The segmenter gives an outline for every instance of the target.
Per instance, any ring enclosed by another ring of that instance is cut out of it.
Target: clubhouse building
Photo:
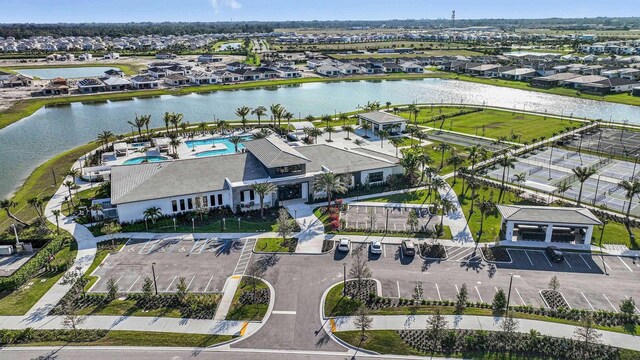
[[[264,182],[273,183],[278,190],[265,196],[265,207],[292,200],[307,201],[315,197],[326,197],[324,193],[314,193],[312,189],[315,177],[324,172],[329,172],[350,177],[350,185],[380,184],[393,174],[399,174],[403,171],[396,158],[364,149],[349,150],[323,144],[293,147],[274,136],[243,143],[245,148],[242,153],[208,157],[111,167],[111,205],[116,206],[119,222],[130,222],[143,219],[143,212],[150,207],[159,207],[164,215],[169,215],[193,211],[198,207],[210,208],[228,206],[232,209],[257,209],[260,205],[258,196],[251,188],[252,184]]]

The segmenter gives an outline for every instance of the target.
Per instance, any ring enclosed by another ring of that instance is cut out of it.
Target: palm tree
[[[471,189],[471,204],[469,212],[470,216],[473,214],[476,195],[476,191],[479,187],[480,189],[481,184],[476,178],[472,177],[470,177],[467,181],[467,187]],[[465,196],[465,194],[462,195]]]
[[[44,222],[42,204],[43,206],[44,201],[36,196],[31,198],[27,201],[29,205],[31,205],[35,210],[40,220]]]
[[[389,142],[394,146],[396,151],[395,156],[398,157],[398,149],[401,145],[403,142],[402,138],[396,137],[391,137],[393,138],[389,138]]]
[[[128,121],[127,123],[137,128],[137,130],[140,137],[141,135],[141,130],[144,125],[144,121],[138,116],[136,115],[135,119],[132,121]]]
[[[147,208],[143,213],[145,221],[146,220],[151,218],[152,224],[155,224],[157,219],[161,217],[162,216],[162,212],[160,208],[155,206],[153,207]]]
[[[307,136],[310,136],[314,138],[316,144],[317,144],[317,140],[323,133],[324,132],[320,129],[316,127],[309,129],[308,133],[309,135]]]
[[[526,180],[526,173],[522,172],[524,173],[515,174],[514,177],[514,181],[520,185],[521,188]]]
[[[258,139],[265,138],[271,133],[267,128],[261,128],[260,130],[253,134],[254,138],[254,139]]]
[[[306,116],[305,119],[305,120],[309,122],[313,122],[315,119],[313,115],[310,114]]]
[[[638,179],[634,179],[633,182],[626,180],[621,181],[619,184],[625,191],[625,197],[629,202],[627,208],[626,215],[627,219],[629,219],[632,202],[634,196],[640,194],[640,182]]]
[[[172,125],[173,125],[176,132],[178,131],[178,127],[183,120],[183,114],[179,113],[172,113],[171,115],[171,119],[170,121]]]
[[[406,176],[410,186],[414,186],[416,178],[416,173],[418,169],[419,163],[419,159],[418,154],[414,151],[406,151],[403,157],[400,161],[400,165],[404,168],[405,176]]]
[[[18,204],[12,200],[6,199],[4,199],[0,201],[0,208],[5,210],[6,213],[8,217],[21,224],[27,226],[28,224],[15,216],[11,211],[11,208],[15,208]]]
[[[288,124],[287,125],[287,133],[288,133],[290,129],[289,130],[289,125],[290,121],[294,118],[294,114],[288,111],[284,113],[282,117],[283,119],[287,120]]]
[[[440,170],[441,169],[444,167],[445,156],[445,152],[451,149],[451,147],[449,144],[442,142],[435,146],[435,148],[436,150],[441,152]]]
[[[452,156],[447,159],[447,165],[452,165],[454,170],[453,177],[453,184],[456,184],[458,167],[463,164],[464,160],[461,156],[453,152]]]
[[[221,134],[224,134],[225,132],[228,128],[229,127],[227,121],[223,120],[219,120],[216,124],[216,126],[219,130]]]
[[[173,114],[169,113],[170,112],[165,112],[163,116],[163,121],[165,125],[166,130],[166,134],[170,133],[169,132],[169,125],[171,122],[171,121]]]
[[[379,130],[377,135],[380,139],[381,143],[381,148],[383,148],[383,143],[384,139],[389,137],[390,134],[389,133],[387,130],[381,129],[383,130]]]
[[[103,131],[97,135],[96,140],[99,143],[106,149],[107,144],[109,143],[114,136],[114,134],[110,131],[105,130]]]
[[[235,114],[241,118],[242,125],[243,127],[243,131],[246,130],[246,122],[247,124],[246,116],[250,113],[252,109],[246,106],[241,106],[243,107],[240,107],[235,110]]]
[[[354,131],[354,127],[351,125],[343,125],[341,129],[347,133],[347,140],[350,140],[350,133]]]
[[[384,104],[386,105],[386,108],[388,111],[392,103],[388,101]]]
[[[364,130],[365,130],[365,133],[364,138],[368,138],[368,129],[369,131],[372,127],[372,125],[368,122],[365,121],[360,127]]]
[[[415,104],[411,104],[407,106],[407,111],[409,115],[409,120],[411,120],[411,115],[414,114],[414,110],[418,109],[417,108]]]
[[[342,176],[335,174],[331,172],[323,172],[322,174],[316,177],[314,181],[313,188],[314,192],[324,192],[327,194],[327,198],[328,204],[327,209],[331,208],[332,193],[345,193],[347,190],[347,186]]]
[[[80,172],[80,170],[76,169],[69,169],[65,174],[65,176],[68,176],[72,178],[72,180],[74,180],[81,175]]]
[[[151,120],[151,115],[141,115],[140,117],[140,121],[142,122],[145,127],[146,131],[146,133],[149,133],[149,127]]]
[[[428,190],[428,197],[430,200],[432,192],[433,191],[434,192],[438,192],[438,190],[443,189],[447,187],[447,185],[446,181],[442,178],[438,176],[434,176],[436,177],[432,177],[429,183]]]
[[[207,130],[208,128],[208,126],[206,122],[200,122],[198,126],[198,129],[203,132]]]
[[[235,153],[239,152],[238,151],[238,144],[242,142],[243,140],[241,137],[237,136],[232,136],[230,137],[229,137],[228,141],[234,145],[235,149]]]
[[[580,183],[580,187],[578,196],[577,201],[577,205],[580,205],[583,188],[584,182],[586,182],[590,177],[596,173],[596,169],[592,167],[583,167],[579,166],[571,170],[575,175]]]
[[[259,199],[260,203],[260,207],[261,217],[264,218],[264,199],[266,195],[274,192],[278,188],[273,184],[266,181],[262,183],[256,183],[250,186],[254,192],[258,194]]]
[[[59,218],[61,214],[61,211],[58,209],[54,209],[53,211],[52,209],[52,214],[55,218],[56,226],[56,233],[59,233]]]
[[[327,142],[332,142],[331,135],[331,134],[336,132],[334,127],[332,126],[326,126],[324,130],[324,133],[329,134],[329,138],[328,138]]]
[[[258,107],[251,111],[252,114],[257,116],[258,120],[258,125],[260,128],[261,124],[261,117],[266,115],[267,114],[267,110],[266,107],[262,106],[258,106]]]
[[[177,136],[173,136],[175,137],[170,138],[169,144],[173,149],[173,154],[177,156],[177,148],[179,147],[182,142]]]
[[[433,160],[430,155],[426,150],[425,148],[418,153],[418,161],[419,161],[423,171],[421,173],[421,178],[420,182],[422,183],[424,181],[425,171],[424,171],[427,166],[432,164]]]
[[[279,104],[273,104],[271,105],[270,106],[270,110],[272,114],[273,120],[278,120],[278,126],[280,126],[280,120],[281,118],[284,113],[284,108]]]
[[[346,114],[342,113],[340,114],[338,119],[343,122],[343,126],[346,125],[346,121],[350,120],[349,119],[349,118]]]
[[[573,188],[572,187],[567,181],[564,181],[562,182],[556,186],[556,192],[562,195],[566,192]]]
[[[491,201],[487,201],[483,199],[478,205],[479,210],[481,215],[479,236],[477,241],[479,241],[481,236],[483,232],[483,227],[484,219],[486,214],[493,210],[494,206],[494,205]]]
[[[513,169],[515,168],[515,164],[517,161],[517,159],[508,155],[509,154],[504,154],[503,156],[498,159],[497,163],[503,168],[502,175],[500,192],[499,194],[498,201],[500,201],[504,192],[504,187],[506,176],[506,172],[507,168],[511,168]]]
[[[74,204],[72,196],[72,190],[76,188],[77,186],[75,182],[73,181],[68,180],[63,183],[63,184],[66,188],[67,187],[69,195],[69,201],[71,205],[71,207],[74,207]]]
[[[448,198],[443,196],[442,198],[441,196],[440,206],[442,213],[440,224],[440,228],[444,227],[443,226],[443,220],[446,214],[456,209],[456,206],[454,202]]]

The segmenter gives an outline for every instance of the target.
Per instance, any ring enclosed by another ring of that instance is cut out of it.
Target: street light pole
[[[389,212],[389,208],[387,208],[386,211],[386,219],[385,232],[388,232],[388,228]]]
[[[153,262],[152,265],[152,271],[154,284],[155,292],[156,296],[158,294],[156,278],[155,274],[155,270],[154,268],[155,262]]]
[[[510,279],[508,292],[506,309],[505,316],[505,317],[508,315],[510,300],[512,286],[513,276],[515,274],[511,273],[510,274]]]
[[[347,262],[343,263],[343,296],[346,296],[346,263]]]

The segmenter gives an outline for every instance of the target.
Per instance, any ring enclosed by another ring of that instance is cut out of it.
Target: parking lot
[[[418,216],[419,228],[427,227],[432,230],[435,225],[439,222],[440,216],[430,213],[426,205],[420,208],[408,206],[385,206],[381,203],[379,206],[373,205],[350,205],[347,211],[342,217],[346,223],[346,228],[384,230],[387,225],[387,215],[388,217],[388,229],[392,231],[408,231],[407,222],[409,212],[415,212]]]
[[[620,301],[628,297],[640,300],[640,288],[634,281],[640,269],[640,262],[634,258],[615,256],[603,256],[586,253],[564,252],[565,261],[558,263],[552,262],[543,250],[533,249],[508,249],[513,262],[490,264],[481,259],[479,247],[445,246],[448,258],[444,260],[423,259],[418,256],[406,257],[399,250],[399,244],[383,243],[383,253],[379,255],[369,255],[369,266],[372,270],[373,276],[381,282],[383,296],[409,298],[413,296],[417,280],[422,282],[424,298],[434,300],[455,300],[461,286],[466,283],[469,294],[469,301],[491,302],[498,288],[507,291],[509,284],[509,274],[514,273],[511,301],[512,305],[530,305],[536,307],[546,307],[540,295],[541,290],[548,288],[547,284],[554,274],[560,279],[561,285],[560,290],[571,308],[594,310],[619,311]],[[352,243],[352,249],[359,245]],[[345,261],[337,257],[337,261]]]
[[[92,275],[99,276],[99,280],[90,291],[95,292],[105,292],[107,288],[107,283],[110,278],[115,279],[121,293],[141,292],[143,282],[146,277],[152,278],[152,264],[154,264],[158,292],[174,292],[180,277],[185,277],[190,292],[204,292],[211,293],[222,292],[226,279],[233,274],[237,266],[246,266],[246,261],[240,261],[245,242],[240,240],[202,239],[194,239],[191,235],[176,237],[156,237],[152,239],[143,239],[131,238],[119,252],[108,256]],[[251,246],[247,246],[246,253],[251,251]],[[242,256],[246,260],[247,256]]]

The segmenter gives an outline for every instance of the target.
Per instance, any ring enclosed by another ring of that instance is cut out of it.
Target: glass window
[[[172,210],[173,212],[177,212],[178,211],[178,207],[177,202],[176,200],[172,200]]]
[[[210,195],[210,200],[211,206],[215,206],[215,195]]]
[[[278,175],[295,173],[299,173],[303,171],[303,166],[301,165],[291,165],[293,166],[288,166],[280,167],[275,169],[275,174]]]
[[[202,197],[203,207],[207,208],[205,207],[209,207],[208,202],[208,198],[205,196]]]
[[[192,210],[193,208],[193,202],[191,198],[188,198],[187,201],[187,205],[189,210]]]
[[[223,204],[223,199],[222,194],[218,194],[218,201],[217,206],[222,206]]]
[[[185,203],[184,199],[180,199],[180,210],[183,211],[185,210]]]
[[[383,180],[383,172],[377,172],[373,173],[369,173],[368,177],[368,181],[371,183],[384,181]]]
[[[249,193],[250,201],[254,201],[255,199],[255,195],[253,190],[249,190]]]
[[[245,201],[245,191],[241,191],[240,194],[240,201],[243,202]]]

